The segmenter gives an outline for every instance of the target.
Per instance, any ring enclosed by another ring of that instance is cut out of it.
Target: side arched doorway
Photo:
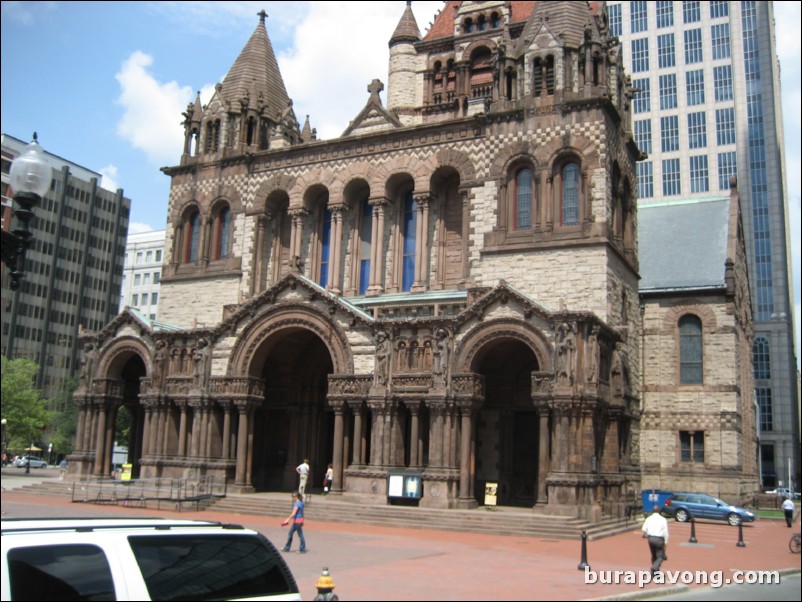
[[[328,348],[318,335],[301,327],[283,328],[266,338],[257,355],[261,364],[260,376],[265,380],[265,399],[254,415],[252,485],[258,491],[294,491],[298,485],[298,476],[294,468],[307,458],[311,468],[307,490],[320,486],[327,466],[332,460],[334,425],[334,414],[326,408],[329,375],[333,373],[333,362]]]
[[[538,467],[539,429],[538,415],[531,399],[532,373],[540,369],[535,353],[521,340],[502,337],[487,343],[474,358],[472,372],[484,375],[486,385],[485,402],[477,417],[475,440],[476,449],[475,488],[478,503],[483,503],[484,485],[488,482],[498,483],[498,505],[532,507],[537,500]]]

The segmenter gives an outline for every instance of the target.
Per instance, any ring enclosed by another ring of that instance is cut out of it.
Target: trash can
[[[658,505],[661,509],[665,506],[665,503],[672,494],[674,492],[652,489],[642,491],[642,504],[644,513],[648,514],[652,513],[654,505]]]

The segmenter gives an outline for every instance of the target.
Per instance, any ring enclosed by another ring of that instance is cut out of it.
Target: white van
[[[262,534],[236,525],[200,521],[159,519],[2,519],[2,569],[0,584],[2,600],[234,600],[301,600],[297,584],[281,554]]]

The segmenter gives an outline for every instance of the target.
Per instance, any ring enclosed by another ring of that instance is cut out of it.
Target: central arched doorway
[[[498,483],[498,504],[503,505],[532,507],[537,500],[538,460],[539,438],[538,415],[531,400],[531,374],[540,368],[535,354],[524,342],[511,338],[499,338],[485,345],[474,359],[472,372],[484,375],[486,384],[485,402],[477,418],[475,488],[478,502],[483,503],[484,484],[488,482]]]
[[[263,358],[260,375],[265,381],[265,399],[254,417],[252,484],[257,491],[294,491],[298,485],[298,476],[295,469],[305,458],[309,460],[311,469],[307,491],[320,485],[327,466],[332,461],[334,414],[326,409],[328,377],[333,371],[333,362],[328,348],[318,335],[301,327],[283,329],[268,337],[258,355]]]

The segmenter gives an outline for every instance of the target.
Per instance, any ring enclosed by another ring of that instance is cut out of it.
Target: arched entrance
[[[484,375],[486,384],[486,396],[484,405],[478,415],[476,425],[476,454],[475,487],[478,502],[482,503],[485,482],[498,482],[498,504],[531,507],[537,500],[539,429],[538,415],[531,400],[532,373],[540,369],[535,353],[523,342],[517,339],[501,337],[486,344],[474,358],[472,372]]]
[[[298,476],[294,468],[305,459],[309,459],[311,470],[307,490],[320,486],[327,466],[332,462],[334,415],[326,407],[328,388],[328,376],[333,373],[333,362],[328,348],[318,335],[301,327],[292,327],[279,330],[266,339],[258,354],[262,363],[260,376],[266,381],[265,400],[255,413],[254,423],[252,483],[256,491],[291,491],[298,488]]]
[[[110,413],[107,426],[107,433],[101,470],[96,472],[107,477],[112,469],[113,460],[113,450],[115,443],[122,447],[128,447],[128,455],[125,463],[132,464],[133,478],[139,477],[141,469],[140,463],[144,450],[145,411],[140,401],[141,379],[147,376],[147,369],[144,361],[137,352],[127,350],[115,357],[109,366],[109,377],[121,382],[122,398],[116,407],[107,409]]]

